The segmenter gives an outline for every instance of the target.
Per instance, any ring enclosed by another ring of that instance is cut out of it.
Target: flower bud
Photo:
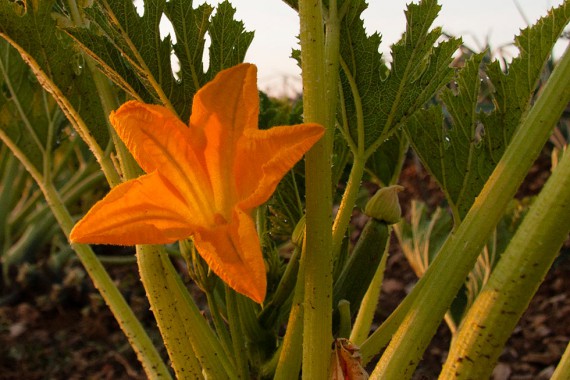
[[[385,187],[377,191],[375,195],[370,199],[366,205],[364,212],[367,216],[371,217],[377,220],[385,222],[387,224],[394,224],[400,221],[401,217],[401,209],[397,193],[405,189],[404,187],[399,185],[395,185],[391,186]]]

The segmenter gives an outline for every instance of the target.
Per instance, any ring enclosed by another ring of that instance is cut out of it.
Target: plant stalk
[[[386,246],[383,256],[372,281],[362,301],[355,320],[349,340],[355,345],[360,346],[368,337],[378,303],[379,298],[383,281],[388,254],[389,242]]]
[[[115,317],[138,357],[148,377],[153,378],[171,379],[170,373],[143,327],[92,250],[89,245],[73,244],[73,247],[95,286],[99,291]],[[52,183],[45,183],[42,176],[27,158],[0,128],[0,138],[13,152],[39,186],[62,231],[68,236],[74,224],[72,218]]]
[[[241,330],[242,323],[238,309],[236,292],[231,289],[226,285],[225,288],[227,315],[230,331],[233,350],[238,377],[242,379],[250,379],[249,372],[246,343],[244,334]]]
[[[568,344],[562,357],[556,369],[551,378],[551,380],[564,380],[570,378],[570,344]]]
[[[306,245],[303,243],[302,257],[299,264],[298,275],[293,297],[291,310],[289,316],[287,327],[275,373],[274,380],[282,380],[295,379],[299,377],[299,372],[301,368],[302,360],[303,329],[304,309],[304,274],[306,251]]]
[[[221,345],[208,325],[188,293],[178,274],[175,270],[168,255],[162,246],[140,245],[136,249],[140,275],[153,311],[176,373],[177,378],[190,378],[201,377],[203,371],[206,377],[216,379],[237,378],[235,368],[225,354]]]
[[[332,177],[331,162],[332,138],[334,121],[328,120],[328,112],[332,100],[326,76],[327,68],[322,4],[321,0],[300,0],[299,5],[301,54],[303,78],[303,92],[304,121],[319,123],[326,128],[325,136],[313,146],[306,156],[306,238],[305,277],[303,357],[303,379],[328,379],[330,355],[330,347],[332,340],[332,272],[333,264],[331,251],[332,245],[331,223],[332,219],[332,196],[331,185]],[[330,4],[332,9],[337,7],[334,0]]]
[[[489,378],[505,343],[542,282],[568,235],[570,228],[570,154],[565,154],[554,171],[512,239],[489,279],[461,324],[461,328],[455,338],[439,379],[458,379]]]
[[[355,155],[347,184],[333,225],[333,253],[334,257],[338,256],[346,233],[359,192],[362,178],[364,173],[365,165],[365,161],[360,157]]]
[[[373,373],[371,378],[406,379],[411,377],[427,346],[449,306],[475,262],[488,237],[503,215],[507,205],[548,139],[552,129],[570,100],[570,53],[567,49],[537,101],[519,127],[503,156],[463,221],[454,233],[446,241],[435,259],[418,284],[425,284],[425,286],[417,286],[411,294],[414,302],[405,305],[410,311],[405,317]]]

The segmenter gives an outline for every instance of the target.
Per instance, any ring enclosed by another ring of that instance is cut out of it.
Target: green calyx
[[[401,208],[398,197],[398,193],[404,189],[404,187],[399,185],[393,185],[379,189],[374,196],[370,199],[366,205],[364,212],[367,216],[371,217],[379,221],[382,221],[389,225],[397,223],[401,220]]]

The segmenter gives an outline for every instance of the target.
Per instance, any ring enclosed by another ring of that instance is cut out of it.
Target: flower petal
[[[107,196],[95,204],[85,216],[75,226],[71,232],[70,241],[77,243],[111,244],[120,245],[151,244],[162,244],[171,243],[177,240],[189,237],[194,227],[190,222],[190,211],[178,193],[168,181],[158,173],[154,172],[114,187]]]
[[[239,144],[239,159],[236,163],[235,174],[238,191],[238,196],[240,200],[239,206],[245,210],[251,209],[267,201],[282,178],[324,134],[324,128],[317,124],[298,124],[300,125],[275,127],[267,130],[248,130]]]
[[[259,303],[263,302],[266,292],[266,271],[254,222],[248,214],[239,209],[235,209],[231,221],[206,230],[200,230],[193,235],[194,243],[198,251],[215,273],[234,290],[249,297]]]
[[[126,103],[110,116],[111,122],[119,135],[142,168],[148,173],[158,171],[173,184],[194,212],[194,219],[198,218],[202,223],[213,223],[213,197],[211,187],[204,164],[196,155],[194,143],[200,144],[185,125],[165,107],[145,104],[135,101],[131,101]]]
[[[236,200],[235,187],[232,174],[236,152],[236,144],[246,129],[257,129],[257,124],[259,109],[259,99],[256,81],[256,67],[249,64],[242,64],[220,72],[216,77],[197,92],[194,98],[192,112],[190,120],[190,128],[196,136],[203,135],[197,140],[204,141],[203,154],[215,199],[217,209],[226,213],[230,213]]]

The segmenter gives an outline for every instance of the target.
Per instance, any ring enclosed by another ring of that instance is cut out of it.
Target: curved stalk
[[[306,255],[305,244],[303,244],[302,257],[299,264],[298,275],[293,297],[291,310],[289,316],[286,333],[284,338],[275,373],[274,380],[285,380],[298,378],[302,360],[303,327],[304,311],[303,299],[304,299],[304,263]]]
[[[359,157],[355,155],[353,162],[348,181],[333,225],[333,253],[334,257],[338,256],[342,245],[342,242],[345,236],[359,192],[361,182],[365,168],[365,161]]]
[[[115,317],[141,362],[146,373],[149,378],[157,378],[170,379],[170,373],[143,327],[90,247],[82,244],[74,244],[73,247],[95,286],[99,291]],[[0,138],[12,151],[21,162],[40,188],[48,204],[65,235],[68,236],[74,224],[72,218],[52,183],[46,183],[41,175],[26,157],[0,128]]]
[[[8,41],[25,58],[26,62],[46,91],[50,92],[78,134],[87,145],[94,155],[101,167],[110,185],[114,186],[120,183],[120,178],[109,156],[106,155],[90,132],[85,122],[78,112],[64,95],[59,88],[43,70],[39,64],[26,51],[7,35],[0,33],[0,35]]]
[[[355,345],[360,346],[366,339],[370,331],[377,306],[380,294],[384,276],[384,272],[386,265],[388,254],[389,242],[386,246],[381,262],[367,291],[365,294],[356,317],[349,340]]]
[[[506,341],[550,268],[570,230],[570,154],[565,154],[547,182],[506,249],[491,276],[462,322],[461,328],[456,336],[439,379],[458,379],[489,378]]]
[[[551,378],[551,380],[562,380],[570,378],[570,344],[568,344],[562,357],[556,369]]]
[[[362,108],[362,103],[358,89],[349,69],[344,60],[340,59],[340,65],[344,72],[350,85],[352,96],[355,104],[357,127],[357,139],[356,150],[352,150],[353,156],[353,162],[346,188],[341,201],[338,212],[335,218],[333,226],[333,258],[336,258],[341,248],[342,243],[351,218],[353,209],[360,189],[360,184],[364,173],[366,160],[364,153],[364,118]],[[347,131],[348,136],[352,142],[349,131]],[[348,144],[352,148],[354,144]]]
[[[428,270],[419,283],[426,286],[417,286],[412,293],[415,297],[411,305],[406,305],[413,312],[407,313],[373,373],[372,378],[406,379],[411,377],[424,351],[435,332],[440,322],[477,258],[486,240],[504,213],[506,207],[547,140],[553,127],[570,100],[570,50],[567,49],[537,101],[519,127],[506,151],[468,213],[453,235],[448,238]]]

